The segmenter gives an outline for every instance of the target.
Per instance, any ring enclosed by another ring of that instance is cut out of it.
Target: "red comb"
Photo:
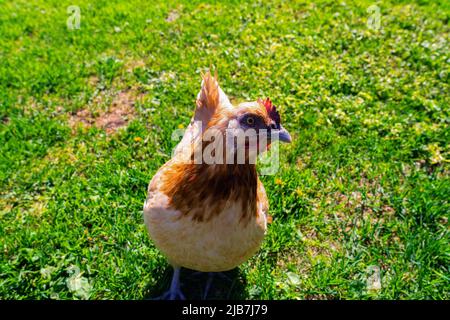
[[[272,102],[269,97],[267,98],[265,99],[267,100],[258,99],[258,103],[262,104],[266,109],[269,114],[273,106]]]
[[[268,96],[265,100],[261,99],[258,99],[257,102],[265,107],[268,114],[271,119],[275,121],[276,124],[280,124],[280,116],[276,109],[276,106],[273,105],[272,102]]]

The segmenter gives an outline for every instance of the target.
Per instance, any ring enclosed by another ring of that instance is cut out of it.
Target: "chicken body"
[[[247,260],[259,249],[266,230],[266,215],[268,211],[267,201],[263,185],[256,181],[261,200],[257,202],[257,210],[245,223],[241,218],[243,214],[241,203],[229,200],[223,207],[220,213],[205,221],[194,220],[191,216],[171,207],[168,196],[161,190],[162,178],[177,159],[168,162],[159,170],[150,183],[148,193],[148,198],[144,207],[144,219],[149,233],[155,244],[163,253],[172,265],[184,267],[204,272],[218,272],[231,270]],[[206,206],[204,210],[208,210]]]

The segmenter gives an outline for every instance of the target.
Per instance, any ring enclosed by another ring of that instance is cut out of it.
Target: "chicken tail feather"
[[[204,74],[202,74],[202,84],[201,89],[197,97],[196,103],[197,107],[195,111],[194,118],[197,121],[202,121],[203,125],[207,124],[219,106],[220,98],[217,71],[213,77],[211,73],[212,72],[208,71]]]

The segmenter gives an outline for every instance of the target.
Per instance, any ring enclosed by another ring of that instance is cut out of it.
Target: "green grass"
[[[422,0],[409,5],[405,2],[339,1],[277,1],[250,3],[235,1],[224,3],[194,1],[158,3],[151,1],[19,1],[0,1],[0,299],[146,299],[168,284],[168,264],[148,237],[141,215],[147,184],[158,168],[167,160],[176,142],[170,140],[173,130],[189,122],[200,83],[200,72],[213,64],[219,71],[222,87],[236,102],[270,96],[281,111],[283,122],[293,136],[294,143],[282,146],[281,168],[276,175],[263,177],[274,218],[260,252],[238,269],[232,296],[249,299],[450,299],[449,194],[449,118],[450,88],[449,3]],[[110,134],[100,127],[80,125],[80,110],[90,110],[94,122],[105,116],[119,94],[139,97],[131,108],[128,125]],[[81,29],[67,30],[67,6],[77,3],[81,10]],[[376,3],[381,9],[381,30],[371,30],[366,24],[369,14],[366,9]],[[372,265],[381,268],[381,290],[368,290],[366,283]]]

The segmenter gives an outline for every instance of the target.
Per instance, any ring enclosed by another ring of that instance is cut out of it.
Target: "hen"
[[[276,139],[285,142],[291,142],[290,134],[280,125],[280,116],[269,99],[243,103],[233,106],[218,84],[217,73],[213,77],[208,71],[203,77],[201,89],[197,97],[195,113],[181,141],[175,150],[172,158],[160,168],[151,181],[148,188],[148,195],[144,205],[144,220],[150,236],[159,250],[163,253],[174,268],[174,272],[170,288],[164,296],[172,299],[184,297],[180,289],[180,268],[184,267],[203,272],[219,272],[233,269],[247,260],[259,249],[266,231],[268,207],[268,202],[264,188],[258,177],[254,159],[257,154],[266,150],[272,141]],[[239,139],[238,133],[244,133],[244,139]]]

